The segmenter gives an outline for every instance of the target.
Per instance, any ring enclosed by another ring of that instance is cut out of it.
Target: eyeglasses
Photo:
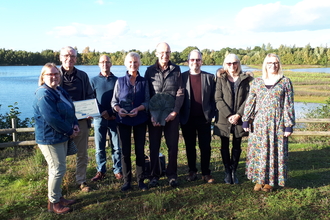
[[[195,62],[193,61],[199,62],[202,60],[200,59],[190,59],[190,62]]]
[[[99,64],[110,64],[112,62],[106,61],[101,61],[103,62],[99,62]]]
[[[76,57],[75,55],[66,54],[64,55],[60,55],[67,59],[68,57],[69,59],[69,57],[73,59],[73,58],[77,58]]]
[[[44,76],[52,77],[56,76],[54,77],[60,76],[60,73],[48,73],[44,74]]]
[[[161,52],[156,52],[159,54],[164,55],[167,54],[165,55],[170,55],[171,53],[171,51],[163,51]]]
[[[267,65],[272,66],[273,65],[278,66],[279,64],[279,62],[267,62]]]
[[[238,64],[238,62],[230,62],[225,64],[229,65],[227,66],[236,65]]]

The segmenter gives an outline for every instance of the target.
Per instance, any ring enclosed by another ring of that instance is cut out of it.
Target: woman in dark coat
[[[243,116],[245,103],[249,93],[250,83],[253,79],[252,74],[244,73],[242,72],[239,58],[234,54],[229,54],[225,59],[223,65],[223,69],[219,69],[217,72],[217,77],[215,97],[216,105],[218,112],[218,117],[214,129],[214,134],[220,136],[221,140],[221,153],[223,162],[225,169],[225,183],[230,184],[238,184],[238,179],[236,173],[241,152],[241,141],[243,136],[247,136],[247,132],[243,131],[241,117]],[[230,156],[229,144],[230,134],[233,134],[231,157]]]

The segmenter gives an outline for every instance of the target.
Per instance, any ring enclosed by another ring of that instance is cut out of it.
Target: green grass
[[[236,185],[227,185],[223,183],[224,172],[220,154],[220,142],[217,138],[212,141],[212,147],[211,170],[217,184],[204,184],[199,174],[199,180],[192,182],[186,182],[187,168],[187,163],[184,146],[181,139],[179,150],[178,170],[180,186],[176,188],[169,187],[166,179],[162,178],[159,187],[151,189],[145,192],[139,191],[135,181],[132,190],[126,193],[119,192],[122,182],[116,181],[109,171],[108,176],[104,181],[92,184],[93,191],[89,193],[83,193],[76,188],[74,181],[75,156],[68,157],[67,173],[63,182],[63,192],[65,197],[78,199],[78,203],[72,206],[73,212],[60,216],[47,212],[47,165],[37,147],[29,150],[17,149],[19,157],[14,158],[12,149],[2,150],[0,158],[0,219],[45,219],[49,220],[56,219],[329,219],[330,173],[330,155],[329,139],[323,139],[299,138],[295,137],[291,139],[289,158],[289,177],[286,188],[277,188],[273,193],[257,192],[252,191],[254,184],[247,180],[244,174],[247,141],[243,140],[243,151],[238,171],[240,184]],[[88,180],[95,175],[95,150],[91,144],[89,151]],[[161,152],[166,155],[166,148],[163,143]],[[110,160],[107,165],[109,170],[112,165]]]
[[[294,89],[295,94],[294,99],[297,102],[306,102],[321,103],[325,104],[328,97],[330,97],[330,73],[318,73],[302,72],[284,71],[285,76],[291,79]],[[254,71],[254,76],[256,77],[261,76],[261,71]]]
[[[282,67],[284,70],[291,69],[300,69],[315,68],[324,68],[328,66],[316,65],[282,65]],[[262,64],[258,64],[260,65],[247,65],[251,68],[260,69],[262,68]]]

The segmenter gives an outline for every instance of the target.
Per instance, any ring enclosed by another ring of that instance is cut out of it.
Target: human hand
[[[101,115],[104,119],[109,120],[114,120],[117,118],[113,115],[109,116],[108,112],[106,110],[102,112]]]
[[[245,132],[249,132],[251,130],[248,128],[243,128]]]
[[[177,113],[173,111],[173,112],[170,113],[165,119],[166,123],[167,122],[174,120],[177,114]]]
[[[234,125],[237,125],[239,120],[241,116],[237,114],[230,116],[228,119],[229,122]]]
[[[155,121],[153,117],[151,117],[151,121],[153,125],[153,126],[158,127],[156,126],[161,126],[160,123]]]
[[[284,136],[287,137],[291,136],[292,132],[284,132]]]
[[[120,108],[118,112],[118,114],[122,117],[126,117],[128,113],[124,108]]]
[[[107,111],[106,110],[102,112],[101,115],[103,118],[108,119],[110,117]]]
[[[73,133],[70,137],[70,138],[74,138],[75,137],[79,134],[80,130],[78,125],[75,125],[73,128]]]
[[[131,117],[136,117],[138,113],[138,109],[136,108],[135,108],[131,110],[127,115]]]

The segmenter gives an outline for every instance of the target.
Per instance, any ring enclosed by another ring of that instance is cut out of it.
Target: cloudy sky
[[[196,46],[200,49],[210,49],[219,50],[226,47],[241,48],[259,46],[270,43],[275,49],[282,45],[303,47],[309,44],[313,47],[320,46],[330,46],[330,0],[287,0],[283,1],[261,0],[238,0],[234,1],[212,0],[167,0],[163,1],[153,0],[38,0],[0,0],[0,23],[2,29],[0,33],[0,48],[38,52],[47,49],[58,50],[64,46],[76,46],[80,52],[87,46],[92,50],[103,52],[111,52],[134,49],[142,51],[153,50],[158,43],[164,41],[170,44],[172,51],[181,51],[189,46]]]

